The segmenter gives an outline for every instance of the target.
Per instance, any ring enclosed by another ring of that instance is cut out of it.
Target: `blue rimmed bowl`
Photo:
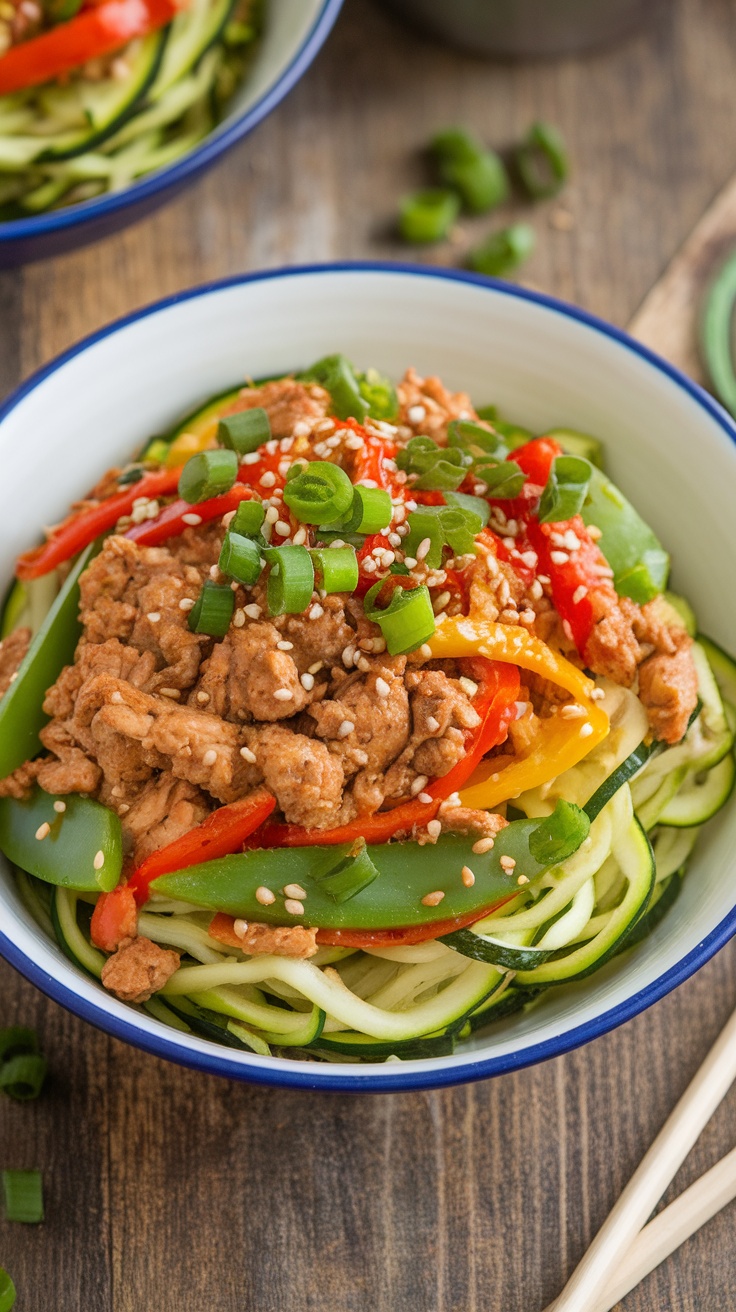
[[[176,195],[256,127],[274,109],[302,77],[327,38],[344,0],[272,0],[265,11],[265,29],[252,64],[223,121],[197,146],[172,165],[149,174],[123,190],[54,211],[0,223],[0,268],[15,267],[31,261],[64,253],[108,235],[145,216]]]
[[[612,473],[674,554],[674,585],[695,603],[702,626],[725,646],[736,650],[736,611],[723,603],[733,594],[734,533],[732,504],[736,475],[736,425],[700,388],[617,329],[553,299],[465,274],[411,266],[356,264],[293,269],[247,276],[186,292],[138,312],[85,340],[30,379],[0,408],[0,579],[10,577],[15,554],[27,546],[38,526],[56,521],[107,466],[125,460],[149,434],[165,430],[177,417],[243,377],[284,373],[334,350],[397,376],[411,363],[422,373],[438,372],[453,389],[467,389],[479,404],[494,402],[510,417],[537,432],[558,425],[594,433],[604,441]],[[121,1003],[76,969],[29,917],[16,892],[11,871],[0,859],[0,954],[47,994],[93,1024],[152,1053],[209,1072],[267,1084],[359,1092],[440,1086],[491,1076],[561,1054],[623,1023],[684,981],[727,942],[736,929],[736,806],[729,807],[702,834],[677,903],[645,942],[581,984],[549,990],[534,1008],[462,1043],[452,1057],[376,1065],[324,1065],[236,1052],[176,1031]],[[54,469],[54,479],[36,480],[37,468]]]

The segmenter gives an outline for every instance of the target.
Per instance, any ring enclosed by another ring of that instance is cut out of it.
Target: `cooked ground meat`
[[[30,644],[31,629],[23,627],[15,630],[0,642],[0,697],[4,694],[10,686],[18,669],[24,658]]]
[[[447,424],[454,419],[471,419],[477,422],[477,414],[467,393],[450,393],[438,377],[421,378],[414,369],[409,368],[397,388],[400,405],[399,423],[410,429],[412,433],[430,436],[442,446],[447,441]]]
[[[478,838],[493,837],[507,825],[508,821],[503,817],[495,812],[479,811],[469,808],[445,803],[440,809],[439,815],[443,832],[452,832],[477,836]]]
[[[319,950],[316,941],[317,929],[298,926],[278,927],[260,923],[248,923],[242,935],[237,934],[242,952],[251,955],[271,955],[302,959],[310,958]]]
[[[256,759],[256,766],[267,786],[275,795],[280,808],[289,822],[310,827],[330,828],[338,822],[345,779],[342,763],[329,752],[325,745],[285,727],[273,725],[257,729],[244,729],[243,739]]]
[[[108,958],[102,968],[101,977],[103,986],[123,1001],[134,1003],[144,1003],[155,993],[161,990],[179,967],[180,955],[175,951],[161,948],[146,937],[139,936],[122,944],[113,955]]]
[[[267,383],[262,386],[244,389],[237,401],[230,409],[230,413],[258,407],[265,409],[269,416],[271,431],[274,438],[291,437],[296,425],[300,423],[310,426],[327,415],[330,407],[330,397],[324,389],[314,384],[307,384],[288,378]]]
[[[187,781],[175,778],[171,772],[163,772],[145,785],[132,804],[124,810],[127,843],[134,843],[133,860],[136,867],[153,852],[167,845],[191,830],[205,818],[210,809],[210,802],[199,789]]]

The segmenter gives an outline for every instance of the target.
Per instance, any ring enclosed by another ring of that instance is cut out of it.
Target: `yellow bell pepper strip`
[[[569,693],[581,712],[576,716],[554,714],[541,720],[537,740],[527,756],[496,772],[493,757],[482,762],[460,795],[463,806],[486,809],[492,808],[530,788],[539,786],[575,765],[607,736],[610,722],[604,710],[590,698],[595,684],[570,662],[519,626],[497,624],[472,615],[448,618],[437,628],[429,643],[434,659],[449,659],[480,655],[495,661],[506,661],[548,680]]]

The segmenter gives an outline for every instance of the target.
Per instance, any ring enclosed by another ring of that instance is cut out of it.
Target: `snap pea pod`
[[[122,867],[122,835],[120,821],[116,814],[92,799],[74,794],[58,799],[37,788],[28,800],[22,801],[11,798],[0,799],[0,848],[11,861],[22,869],[51,884],[76,890],[96,892],[112,890],[118,883]],[[66,808],[61,813],[54,805]]]
[[[404,842],[370,845],[366,849],[378,876],[348,899],[339,901],[330,894],[329,873],[350,855],[350,845],[251,850],[160,876],[150,885],[153,892],[246,919],[273,924],[300,924],[325,929],[379,929],[431,924],[482,910],[516,892],[519,885],[535,878],[546,869],[571,855],[587,835],[589,824],[586,816],[576,807],[561,801],[550,818],[514,821],[498,833],[492,850],[481,853],[472,851],[477,836],[442,836],[435,845]],[[305,892],[303,915],[286,910],[281,890],[295,883]],[[266,905],[255,895],[265,886],[278,895],[273,903]],[[465,867],[475,875],[470,888],[462,878]]]
[[[581,514],[586,525],[596,525],[602,534],[598,544],[614,573],[614,585],[617,592],[640,604],[648,602],[665,589],[669,568],[669,558],[653,531],[619,490],[600,470],[594,468]]]
[[[0,779],[10,774],[24,762],[36,755],[40,747],[39,732],[48,719],[43,710],[43,701],[47,691],[57,678],[64,666],[72,662],[81,630],[78,617],[79,603],[79,578],[98,548],[96,544],[92,544],[77,559],[30,646],[14,681],[0,701]]]

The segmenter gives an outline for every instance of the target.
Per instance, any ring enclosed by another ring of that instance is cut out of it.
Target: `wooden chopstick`
[[[671,1204],[654,1218],[639,1234],[602,1295],[588,1312],[608,1312],[653,1270],[701,1227],[736,1197],[736,1149],[734,1149],[689,1187]],[[559,1312],[556,1300],[546,1308],[544,1312]]]
[[[590,1247],[554,1304],[555,1312],[590,1312],[600,1306],[606,1290],[621,1268],[640,1231],[667,1187],[736,1077],[736,1012],[734,1012],[708,1055],[621,1195]]]

